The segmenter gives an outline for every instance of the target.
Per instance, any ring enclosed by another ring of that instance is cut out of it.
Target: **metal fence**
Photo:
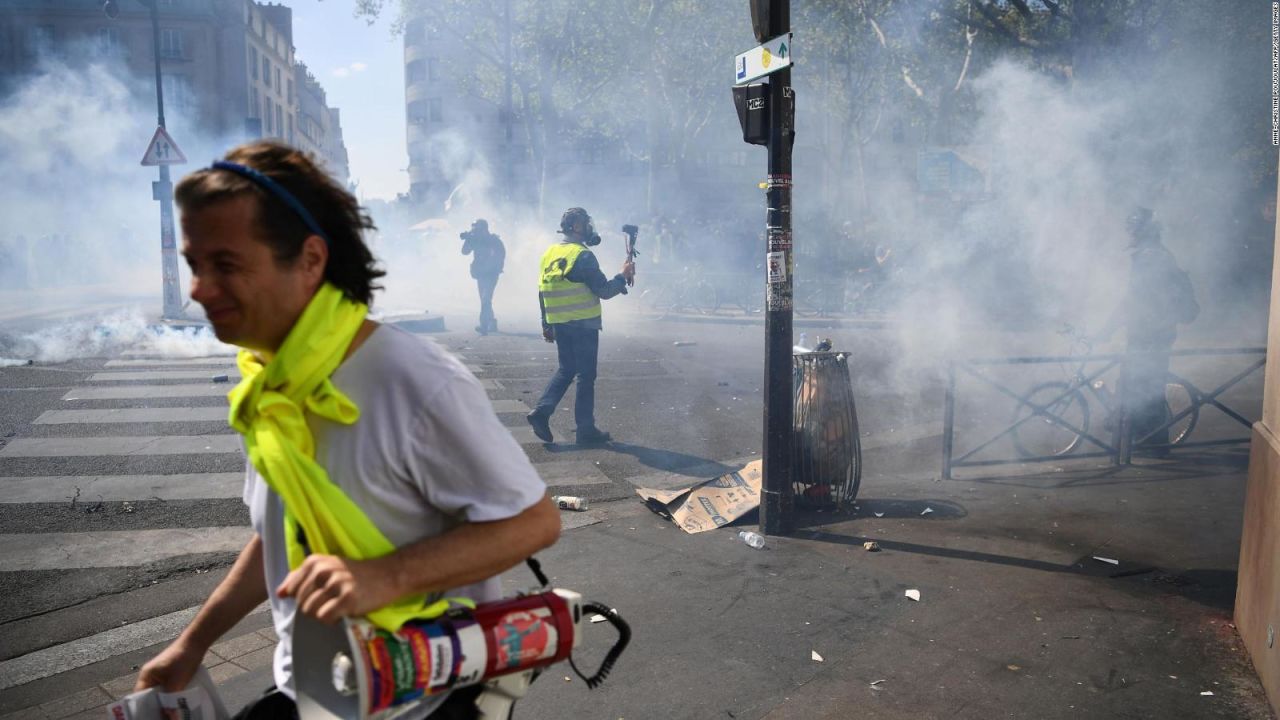
[[[1166,382],[1168,411],[1162,424],[1137,436],[1123,385],[1132,365],[1144,359],[1138,354],[1043,356],[957,360],[950,362],[944,403],[943,478],[952,479],[955,468],[1003,466],[1105,457],[1114,465],[1129,464],[1135,446],[1163,453],[1185,449],[1249,443],[1249,436],[1197,440],[1192,437],[1202,409],[1213,408],[1248,430],[1253,423],[1239,410],[1228,405],[1222,395],[1265,366],[1266,347],[1242,348],[1182,350],[1166,353],[1171,360],[1182,358],[1249,358],[1242,368],[1209,391],[1202,391],[1181,375],[1169,372]],[[987,438],[965,449],[957,449],[956,415],[959,377],[973,380],[1014,403],[1007,424],[987,423]],[[1055,364],[1070,366],[1065,379],[1038,382],[1021,393],[996,377],[998,368]],[[1020,441],[1020,434],[1033,427],[1049,428],[1056,441],[1048,444],[1048,451]],[[1103,409],[1105,422],[1101,433],[1092,430],[1091,421],[1099,405]],[[1117,372],[1121,376],[1119,392],[1108,390],[1104,377]],[[1162,433],[1171,439],[1155,443]],[[990,435],[993,424],[999,428]]]

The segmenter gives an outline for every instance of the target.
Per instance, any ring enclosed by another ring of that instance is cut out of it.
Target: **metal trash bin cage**
[[[793,494],[797,506],[812,509],[851,510],[860,485],[861,473],[861,448],[856,406],[847,361],[847,352],[807,352],[793,354],[793,378],[794,400],[793,428],[795,433],[792,468]]]

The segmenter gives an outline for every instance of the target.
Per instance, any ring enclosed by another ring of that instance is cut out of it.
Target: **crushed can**
[[[584,511],[588,509],[588,499],[577,496],[551,496],[551,500],[562,510]]]

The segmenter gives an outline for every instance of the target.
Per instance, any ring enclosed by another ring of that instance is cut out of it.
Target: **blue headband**
[[[264,189],[288,206],[303,222],[312,233],[322,238],[327,246],[331,244],[329,238],[312,215],[295,196],[278,183],[258,170],[241,164],[224,161],[214,161],[212,168],[230,171],[248,179]]]

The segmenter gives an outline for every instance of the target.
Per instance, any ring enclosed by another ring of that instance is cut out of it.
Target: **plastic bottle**
[[[739,536],[742,541],[751,547],[757,549],[762,549],[765,545],[765,538],[761,535],[753,531],[744,530],[739,532]]]

